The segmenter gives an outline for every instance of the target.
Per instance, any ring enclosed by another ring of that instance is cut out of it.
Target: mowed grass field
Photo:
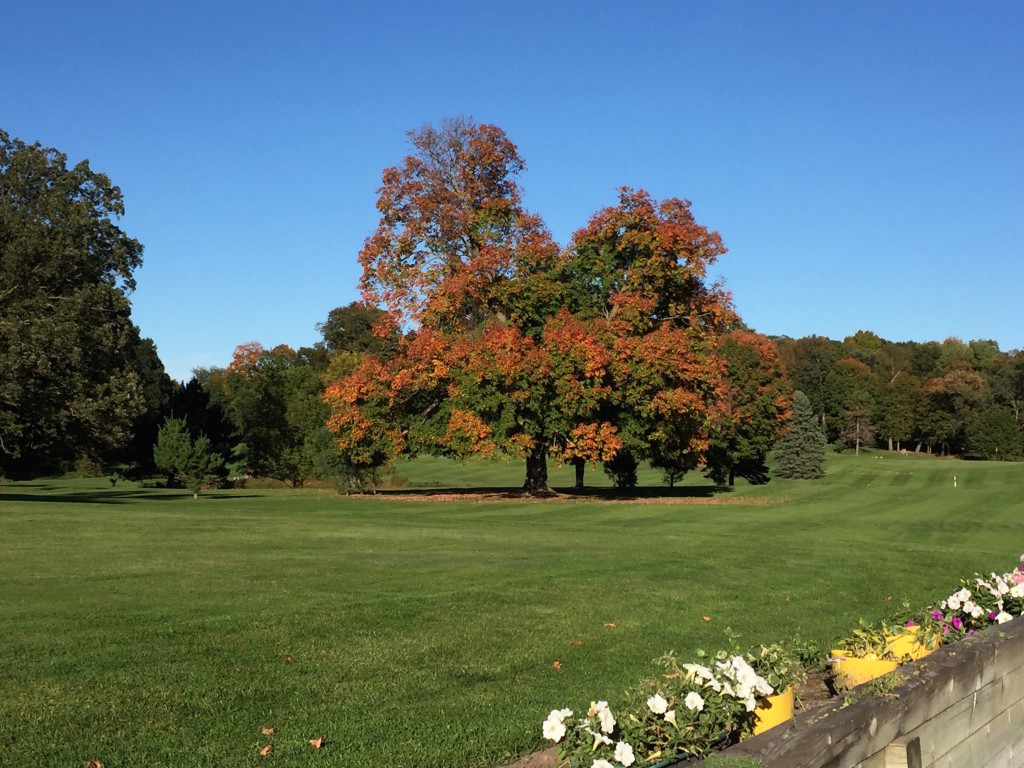
[[[864,619],[889,616],[904,598],[921,605],[941,599],[974,570],[1009,569],[1024,550],[1024,465],[911,457],[831,455],[826,479],[715,491],[697,474],[665,498],[648,486],[635,501],[602,491],[545,501],[421,493],[424,487],[518,487],[523,468],[504,464],[461,464],[423,458],[399,467],[410,485],[401,493],[347,498],[316,490],[243,490],[190,495],[99,480],[12,482],[0,485],[0,767],[81,766],[94,759],[109,768],[162,766],[494,766],[542,745],[540,723],[552,708],[585,706],[596,697],[614,702],[629,685],[656,670],[651,661],[671,648],[683,654],[723,645],[726,626],[740,633],[745,644],[803,638],[825,646]],[[552,471],[553,485],[571,485],[571,469]],[[608,486],[601,472],[588,472],[588,483]],[[319,752],[308,741],[326,736]]]

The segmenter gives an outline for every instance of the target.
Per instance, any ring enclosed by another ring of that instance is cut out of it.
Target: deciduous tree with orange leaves
[[[422,452],[448,456],[503,455],[526,459],[525,492],[547,491],[547,457],[562,461],[606,462],[625,450],[640,459],[671,453],[698,462],[707,448],[710,425],[724,417],[727,408],[725,366],[717,351],[719,336],[738,322],[727,292],[707,280],[707,269],[725,250],[719,235],[696,222],[687,201],[671,199],[659,203],[641,190],[621,189],[618,204],[600,211],[560,250],[538,216],[524,209],[517,177],[525,166],[515,146],[499,128],[458,118],[409,133],[413,151],[400,165],[385,170],[377,204],[381,221],[361,251],[363,301],[386,308],[389,327],[403,329],[397,352],[385,361],[367,353],[352,372],[330,384],[324,395],[332,410],[328,424],[349,461],[381,462],[385,456]]]

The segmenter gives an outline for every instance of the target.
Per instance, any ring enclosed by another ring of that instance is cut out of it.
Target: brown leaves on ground
[[[553,662],[553,666],[556,670],[560,670],[562,667],[561,661],[556,660]]]
[[[573,640],[570,642],[570,646],[574,647],[578,647],[583,645],[582,641],[578,640]]]
[[[270,735],[278,732],[280,728],[276,727],[265,727],[261,729],[262,735]]]
[[[314,739],[310,739],[309,742],[313,747],[313,748],[317,750],[321,749],[325,742],[325,736],[321,735],[320,737]]]
[[[616,623],[612,622],[607,622],[603,625],[608,628],[616,628]]]
[[[285,656],[284,659],[285,662],[290,664],[294,664],[295,660],[290,656]]]
[[[268,744],[262,748],[259,753],[260,756],[266,756],[272,753],[273,749],[272,744]]]
[[[90,760],[85,763],[86,768],[103,768],[103,762],[96,760]]]

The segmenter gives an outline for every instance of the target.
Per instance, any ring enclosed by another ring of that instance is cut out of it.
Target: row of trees
[[[830,442],[859,449],[863,445],[970,456],[987,459],[1017,459],[1024,455],[1024,354],[1001,352],[995,341],[962,341],[953,337],[942,342],[890,342],[869,331],[861,331],[840,342],[817,336],[775,340],[794,386],[806,394],[825,429]]]
[[[158,468],[193,488],[216,475],[250,473],[300,485],[310,476],[370,487],[396,455],[505,456],[525,459],[527,492],[545,491],[548,459],[575,464],[579,483],[587,463],[601,463],[620,486],[634,484],[640,460],[662,469],[669,483],[698,467],[718,483],[767,480],[766,458],[787,426],[795,387],[806,394],[807,410],[836,444],[876,444],[1008,459],[1021,455],[1020,418],[1024,395],[1024,357],[1002,353],[993,342],[891,343],[865,331],[839,342],[819,337],[771,340],[746,329],[722,287],[707,280],[708,269],[725,251],[721,237],[696,221],[686,200],[656,201],[643,191],[623,188],[616,205],[597,211],[563,248],[555,244],[540,217],[524,208],[517,179],[525,164],[501,129],[460,118],[409,133],[413,152],[384,173],[377,203],[382,218],[361,252],[363,302],[334,309],[319,327],[323,339],[311,347],[240,345],[226,368],[200,370],[184,385],[168,379],[153,344],[131,323],[129,299],[143,247],[116,226],[124,206],[119,189],[83,162],[69,169],[62,153],[0,135],[0,475],[50,472],[82,460],[144,473]],[[796,456],[818,451],[819,433],[794,429],[780,450]]]

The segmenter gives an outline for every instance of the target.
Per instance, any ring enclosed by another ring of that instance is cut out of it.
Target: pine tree
[[[196,499],[202,486],[215,478],[225,463],[220,455],[212,451],[209,439],[204,436],[192,439],[183,419],[168,418],[160,429],[154,451],[154,462],[157,468],[167,473],[169,486],[180,480]]]
[[[824,434],[815,417],[809,400],[802,392],[796,391],[791,418],[789,422],[789,430],[778,442],[775,449],[776,468],[775,473],[778,477],[793,479],[816,479],[824,476],[824,465],[826,442]]]

